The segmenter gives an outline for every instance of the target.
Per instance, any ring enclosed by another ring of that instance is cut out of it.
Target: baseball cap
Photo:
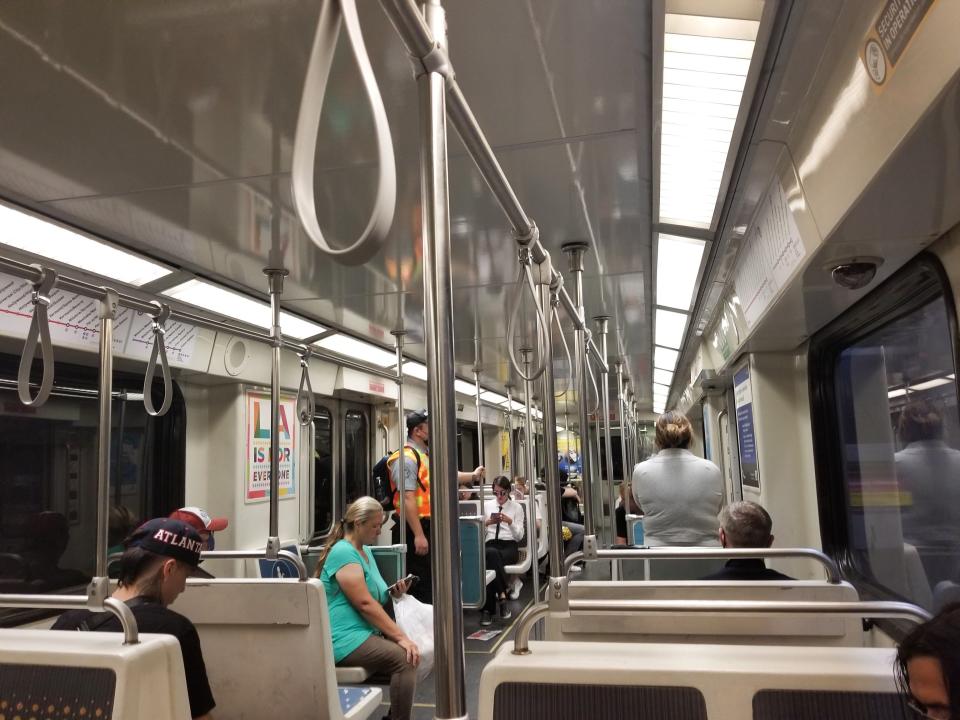
[[[125,549],[139,547],[152,553],[182,561],[194,567],[200,565],[203,543],[196,529],[183,521],[167,518],[155,518],[144,523],[131,533],[124,542]]]
[[[420,409],[422,410],[415,411],[407,415],[406,420],[406,424],[408,432],[423,423],[429,422],[427,409]]]
[[[198,531],[215,532],[223,530],[228,526],[228,520],[225,518],[213,518],[206,511],[201,508],[193,506],[187,506],[179,509],[170,514],[168,518],[179,520],[189,524]]]

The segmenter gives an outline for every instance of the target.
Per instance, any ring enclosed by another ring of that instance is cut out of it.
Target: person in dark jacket
[[[774,539],[772,532],[772,520],[768,512],[759,504],[749,501],[738,501],[725,506],[719,514],[719,538],[721,546],[725,548],[767,548],[772,546]],[[739,558],[729,560],[719,572],[706,576],[702,580],[731,581],[749,580],[770,581],[793,580],[793,578],[766,567],[764,561],[759,558]]]

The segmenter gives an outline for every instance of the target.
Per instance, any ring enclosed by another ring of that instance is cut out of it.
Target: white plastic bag
[[[425,604],[405,593],[399,599],[393,598],[396,623],[413,642],[417,645],[420,652],[420,662],[417,668],[417,678],[420,683],[429,676],[434,664],[433,606]]]

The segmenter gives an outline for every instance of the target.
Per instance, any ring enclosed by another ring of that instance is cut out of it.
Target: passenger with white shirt
[[[486,626],[492,623],[494,614],[499,603],[499,617],[505,620],[513,616],[505,601],[509,583],[505,570],[505,565],[514,564],[519,560],[519,544],[524,538],[524,510],[522,505],[510,497],[511,483],[507,477],[499,476],[493,482],[492,490],[494,497],[485,501],[484,512],[486,531],[485,552],[487,569],[495,570],[496,577],[487,587],[487,600],[482,612],[480,624]]]
[[[693,436],[689,420],[681,413],[672,411],[659,416],[656,425],[656,444],[660,452],[634,467],[632,479],[633,496],[644,512],[644,542],[651,546],[720,546],[716,531],[716,518],[723,502],[723,483],[720,469],[710,461],[697,457],[687,449]]]

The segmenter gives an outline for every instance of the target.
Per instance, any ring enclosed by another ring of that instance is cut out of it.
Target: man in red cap
[[[193,506],[188,506],[179,509],[170,514],[168,518],[179,520],[192,526],[199,534],[205,545],[204,550],[213,550],[215,545],[213,533],[227,528],[229,521],[225,518],[214,518],[201,508]]]

